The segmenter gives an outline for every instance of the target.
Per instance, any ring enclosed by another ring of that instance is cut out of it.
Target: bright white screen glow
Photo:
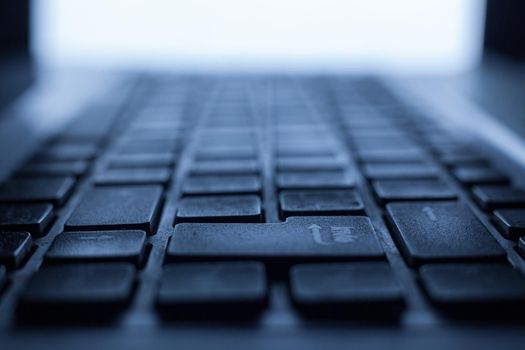
[[[452,73],[470,68],[479,60],[484,2],[479,0],[46,0],[33,0],[35,5],[33,50],[43,65],[98,66],[115,68],[202,69],[248,69],[338,71],[357,71],[427,73]]]

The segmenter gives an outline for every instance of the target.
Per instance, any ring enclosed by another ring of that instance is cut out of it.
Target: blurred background
[[[480,59],[482,48],[485,1],[479,0],[222,0],[33,0],[31,49],[38,63],[44,66],[175,70],[244,70],[299,71],[420,74],[451,74],[466,71],[476,66]]]

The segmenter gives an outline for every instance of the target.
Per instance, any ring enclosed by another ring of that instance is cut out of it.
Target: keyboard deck
[[[436,115],[401,99],[376,79],[258,77],[144,77],[136,81],[122,103],[116,103],[110,98],[96,103],[43,147],[0,186],[0,326],[2,330],[30,326],[108,324],[114,327],[173,325],[188,322],[195,325],[221,321],[268,327],[293,327],[309,324],[381,324],[396,328],[499,322],[520,323],[525,315],[525,192],[513,185],[512,175],[494,165],[467,133],[444,124]]]

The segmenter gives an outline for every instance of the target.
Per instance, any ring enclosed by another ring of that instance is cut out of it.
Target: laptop
[[[337,72],[315,74],[249,72],[146,72],[124,71],[103,74],[103,85],[97,85],[94,72],[74,72],[74,79],[59,71],[41,70],[29,53],[30,39],[30,17],[43,3],[9,0],[0,5],[2,63],[0,136],[0,343],[3,349],[113,348],[210,349],[428,348],[519,348],[525,339],[525,122],[523,114],[524,8],[522,1],[488,1],[483,14],[484,58],[477,68],[460,76],[425,78]]]

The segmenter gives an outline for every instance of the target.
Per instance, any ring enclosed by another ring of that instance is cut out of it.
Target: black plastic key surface
[[[49,178],[40,177],[38,178],[14,178],[6,182],[0,186],[0,202],[18,203],[41,202],[48,202],[57,205],[62,205],[67,200],[73,189],[76,180],[72,177],[57,177]]]
[[[182,191],[186,195],[224,194],[241,194],[260,193],[262,185],[259,177],[255,175],[225,175],[223,176],[191,176],[187,178],[183,185]]]
[[[36,159],[55,160],[59,160],[63,161],[68,160],[86,160],[91,159],[95,157],[98,151],[96,145],[88,143],[71,143],[68,142],[64,143],[60,143],[50,146],[38,155]]]
[[[7,266],[9,268],[14,268],[20,265],[20,264],[30,251],[31,247],[32,240],[30,234],[26,232],[0,232],[0,264]]]
[[[494,212],[494,220],[496,224],[507,238],[515,239],[521,236],[525,236],[525,209],[500,209],[495,211]]]
[[[251,261],[236,262],[190,263],[170,264],[166,265],[163,272],[157,302],[157,308],[163,317],[170,318],[211,319],[252,318],[258,315],[266,306],[268,295],[265,267],[262,263]]]
[[[464,165],[453,168],[453,172],[454,176],[461,182],[466,185],[483,184],[497,184],[506,183],[510,180],[507,177],[495,170],[485,165]]]
[[[332,171],[326,172],[317,171],[313,172],[288,172],[278,173],[276,176],[276,183],[279,189],[339,189],[350,188],[354,186],[354,182],[347,173],[339,171]]]
[[[363,170],[366,177],[370,179],[422,179],[435,178],[439,177],[438,169],[434,166],[426,163],[372,163],[363,165]]]
[[[94,178],[95,183],[99,185],[132,185],[141,184],[145,185],[150,184],[167,184],[171,178],[171,169],[163,167],[159,167],[155,168],[139,168],[117,169],[107,169],[95,175]]]
[[[27,231],[36,236],[40,236],[44,234],[46,229],[55,217],[52,205],[48,204],[12,204],[10,205],[0,205],[0,230]]]
[[[398,149],[388,150],[389,149],[381,150],[365,150],[357,151],[357,156],[360,161],[369,163],[373,163],[377,162],[382,163],[398,163],[417,162],[419,163],[425,160],[426,156],[419,148],[413,148],[415,149],[396,150]]]
[[[86,193],[65,224],[65,229],[71,231],[113,230],[116,229],[134,229],[143,230],[149,233],[153,233],[159,213],[162,194],[162,187],[151,185],[146,186],[136,186],[98,187],[91,189]]]
[[[129,262],[137,264],[140,262],[145,250],[146,238],[146,233],[142,231],[87,231],[85,232],[64,232],[56,237],[46,254],[46,260],[52,262],[101,262],[116,261]]]
[[[350,262],[344,263],[306,264],[293,266],[290,272],[290,281],[291,295],[295,306],[307,316],[354,319],[358,318],[371,319],[378,321],[385,318],[397,318],[404,307],[404,302],[400,285],[387,262]]]
[[[339,171],[344,170],[345,166],[344,162],[337,158],[332,156],[328,157],[324,156],[311,156],[309,157],[281,157],[277,158],[276,163],[276,167],[278,172],[319,171]]]
[[[505,208],[520,207],[525,208],[525,192],[519,189],[503,185],[480,185],[472,187],[472,194],[479,206],[486,210],[490,210],[498,208]]]
[[[133,286],[135,279],[135,268],[132,264],[120,263],[55,265],[42,267],[32,278],[21,295],[18,307],[18,314],[20,318],[29,322],[34,322],[43,320],[48,321],[58,318],[74,319],[83,322],[89,319],[106,319],[115,316],[115,312],[123,308],[129,301],[133,292]]]
[[[262,214],[261,201],[259,197],[254,195],[230,195],[220,196],[207,196],[189,197],[183,198],[180,202],[176,218],[177,222],[260,222],[262,218]]]
[[[281,205],[281,209],[283,216],[312,215],[355,215],[364,213],[364,206],[358,193],[352,190],[313,190],[309,191],[283,191],[279,196]]]
[[[354,259],[381,259],[384,255],[384,251],[379,243],[371,223],[367,217],[293,217],[282,223],[246,224],[180,224],[176,226],[167,251],[170,259],[177,260],[238,259],[252,259],[265,261],[270,264],[274,263],[287,264],[291,262]]]
[[[6,270],[4,266],[0,265],[0,289],[3,288],[3,287],[5,283],[7,278],[6,277]]]
[[[456,198],[456,193],[449,185],[441,180],[419,179],[415,179],[411,180],[378,180],[373,182],[372,186],[378,199],[382,202],[413,200],[433,200],[452,199]]]
[[[485,317],[491,318],[496,314],[507,317],[518,312],[518,317],[523,317],[522,313],[525,308],[525,276],[507,264],[485,264],[439,264],[422,266],[420,270],[420,277],[424,288],[431,301],[443,311],[452,313],[460,317],[472,318]]]
[[[167,153],[149,154],[122,154],[110,156],[108,160],[108,167],[111,169],[115,169],[140,168],[147,168],[151,167],[155,168],[160,167],[171,167],[174,163],[174,155],[171,153],[165,152]]]
[[[488,231],[466,206],[457,202],[420,202],[416,203],[391,203],[386,206],[388,218],[391,224],[394,237],[397,241],[404,256],[411,265],[432,262],[448,262],[468,260],[490,260],[503,258],[506,254],[502,247],[495,240]]]
[[[38,176],[46,177],[48,176],[52,177],[59,176],[73,176],[80,177],[88,170],[88,162],[81,160],[71,160],[69,161],[48,161],[32,162],[21,168],[16,174],[21,177]]]

